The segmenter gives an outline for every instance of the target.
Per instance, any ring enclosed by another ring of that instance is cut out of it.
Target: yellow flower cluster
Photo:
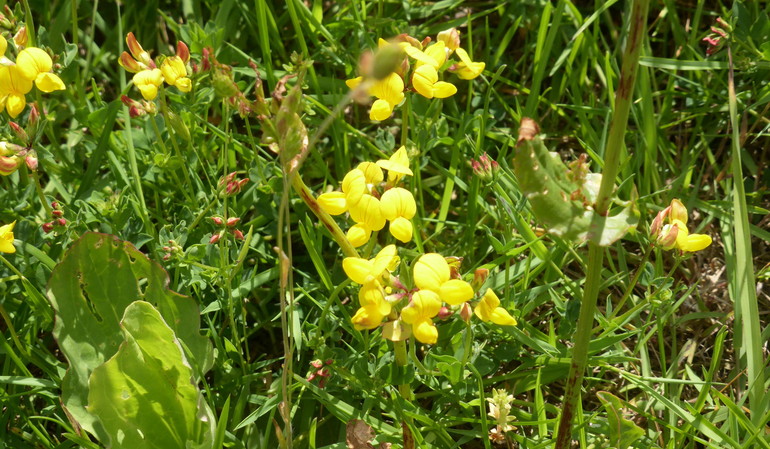
[[[402,284],[398,277],[392,274],[400,262],[395,245],[389,245],[384,248],[372,259],[348,257],[343,260],[343,269],[351,280],[361,285],[359,292],[359,301],[360,307],[352,319],[355,329],[373,329],[379,326],[385,318],[393,322],[399,321],[411,326],[411,333],[421,343],[432,344],[437,343],[438,331],[433,321],[446,304],[451,307],[468,307],[466,303],[476,297],[473,287],[454,273],[446,259],[438,253],[423,254],[416,262],[413,269],[414,289],[409,289]],[[506,310],[499,306],[500,301],[492,290],[488,289],[474,309],[475,315],[483,321],[503,325],[515,325],[516,321]],[[396,314],[396,307],[404,303],[400,311]]]
[[[181,92],[188,93],[192,88],[192,82],[188,75],[187,65],[190,57],[189,48],[182,41],[178,41],[176,55],[163,58],[159,69],[156,63],[137,41],[133,33],[129,32],[126,37],[126,41],[130,54],[124,51],[119,58],[120,65],[128,71],[134,73],[133,83],[140,91],[145,100],[155,100],[158,90],[164,81],[169,85],[176,86]]]
[[[472,61],[467,52],[460,47],[459,32],[453,28],[440,33],[436,42],[429,44],[430,38],[420,41],[405,34],[397,37],[393,43],[380,39],[377,45],[380,51],[391,46],[397,46],[404,56],[394,71],[381,78],[370,81],[367,88],[367,93],[376,98],[369,112],[370,119],[379,121],[387,119],[392,115],[394,108],[402,102],[405,96],[404,91],[412,90],[427,98],[446,98],[455,94],[458,90],[454,84],[439,79],[439,75],[447,64],[448,58],[454,54],[460,59],[448,65],[448,70],[464,80],[471,80],[479,76],[485,68],[485,63]],[[360,76],[346,81],[347,86],[354,90],[364,82],[364,77]]]
[[[43,92],[48,93],[58,90],[64,90],[65,86],[63,82],[56,74],[52,73],[53,61],[50,55],[40,48],[34,47],[28,47],[21,49],[16,56],[15,63],[10,61],[4,56],[7,49],[7,40],[0,35],[0,55],[6,63],[0,66],[0,109],[5,108],[10,117],[15,118],[26,108],[26,96],[32,89],[33,85]]]
[[[411,220],[416,212],[416,204],[412,193],[405,189],[396,185],[404,176],[413,174],[409,166],[409,160],[405,147],[402,147],[387,160],[380,160],[376,162],[363,162],[346,174],[342,182],[341,191],[325,193],[319,196],[318,201],[321,208],[331,215],[339,215],[348,212],[355,223],[347,232],[347,238],[354,247],[360,247],[369,241],[372,232],[382,230],[388,221],[390,233],[398,240],[405,243],[412,239],[413,231]],[[384,183],[385,177],[383,169],[387,170],[387,182]]]
[[[665,250],[678,249],[684,252],[692,252],[702,250],[711,245],[712,241],[710,236],[703,234],[690,234],[687,228],[688,212],[686,208],[679,199],[673,199],[668,207],[658,213],[651,225],[650,231],[652,236],[656,239],[656,243]]]

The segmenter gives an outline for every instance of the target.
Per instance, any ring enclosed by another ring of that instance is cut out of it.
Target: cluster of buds
[[[510,414],[514,397],[502,389],[493,389],[492,397],[488,398],[489,406],[489,410],[488,415],[495,420],[496,426],[491,429],[489,433],[489,437],[492,442],[500,445],[505,444],[506,440],[505,433],[516,429],[509,423],[515,419]]]
[[[256,101],[249,101],[234,80],[233,71],[232,67],[217,60],[211,48],[206,47],[202,51],[201,66],[193,65],[194,72],[206,72],[210,73],[212,86],[216,95],[221,98],[226,99],[229,104],[236,109],[241,117],[254,116],[266,116],[270,114],[265,99],[260,76],[257,66],[253,61],[249,61],[249,66],[254,70],[256,83],[254,89],[256,97]]]
[[[474,159],[471,160],[471,165],[474,175],[480,178],[482,181],[489,182],[493,181],[499,171],[500,168],[498,163],[490,158],[485,152],[480,156],[478,161]]]
[[[37,156],[34,150],[18,145],[10,143],[4,141],[0,141],[0,175],[7,176],[13,173],[20,168],[22,164],[26,164],[31,171],[36,171],[38,166],[38,161]]]
[[[192,82],[189,76],[192,72],[190,65],[190,50],[184,42],[178,41],[175,55],[159,58],[160,68],[150,55],[139,43],[133,33],[129,32],[126,37],[126,43],[129,49],[130,53],[124,51],[120,56],[119,63],[123,68],[134,74],[133,83],[140,91],[144,99],[150,101],[154,100],[164,81],[169,85],[174,86],[184,93],[190,92],[192,88]]]
[[[707,248],[712,242],[711,236],[703,234],[690,234],[687,228],[688,212],[686,208],[679,199],[672,199],[670,205],[657,214],[650,227],[650,235],[654,239],[656,244],[665,250],[678,249],[683,252],[692,252],[701,250]]]
[[[46,233],[50,233],[55,231],[58,233],[68,225],[67,219],[63,218],[64,212],[61,207],[61,204],[57,201],[53,201],[51,204],[52,211],[51,212],[52,220],[48,222],[42,224],[42,230]]]
[[[310,372],[307,377],[307,381],[312,381],[317,378],[320,379],[318,384],[319,388],[324,388],[327,382],[331,375],[331,371],[329,368],[333,363],[333,359],[327,359],[324,363],[320,360],[315,360],[309,363],[312,368]]]
[[[705,55],[710,56],[722,49],[725,43],[729,38],[729,33],[732,32],[732,27],[720,17],[716,19],[717,25],[710,27],[711,33],[701,40],[708,44],[708,47]]]
[[[14,13],[8,5],[9,4],[3,5],[3,11],[0,15],[0,27],[6,30],[12,30],[16,29],[17,24],[17,20]]]
[[[209,218],[215,225],[221,228],[218,232],[214,233],[210,239],[208,244],[215,244],[219,242],[226,232],[231,232],[237,240],[243,240],[244,238],[243,232],[236,228],[236,226],[240,221],[240,217],[230,217],[225,220],[221,217],[217,216],[213,216]]]
[[[129,113],[130,117],[135,118],[143,116],[149,114],[154,116],[157,112],[157,108],[156,104],[152,101],[148,101],[144,100],[140,102],[132,99],[126,95],[122,95],[121,100],[129,109]]]
[[[174,239],[168,240],[168,245],[162,247],[164,254],[162,258],[163,261],[168,261],[174,258],[182,255],[184,251],[181,245],[179,245]]]
[[[219,191],[220,196],[232,196],[236,194],[240,193],[244,186],[249,182],[249,178],[244,178],[242,179],[237,177],[237,172],[232,172],[227,175],[221,178],[218,183]]]

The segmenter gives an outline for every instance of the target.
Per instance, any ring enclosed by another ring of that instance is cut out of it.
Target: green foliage
[[[623,416],[621,400],[607,391],[597,392],[597,396],[602,403],[608,416],[609,438],[611,447],[618,449],[626,449],[642,436],[644,435],[644,430]]]
[[[167,289],[168,277],[165,271],[128,243],[104,234],[88,233],[70,247],[66,255],[53,271],[48,288],[48,295],[56,315],[56,323],[52,332],[70,365],[62,381],[62,402],[68,412],[80,426],[107,442],[107,433],[96,415],[88,411],[89,384],[93,371],[115,355],[125,338],[120,325],[126,308],[136,300],[145,300],[155,306],[186,348],[194,380],[199,380],[213,363],[213,352],[209,340],[200,334],[197,304],[186,298]]]
[[[214,417],[195,383],[195,375],[174,332],[166,323],[156,308],[146,301],[135,301],[127,307],[120,323],[124,339],[116,354],[103,364],[94,369],[89,381],[88,405],[87,410],[98,419],[110,438],[103,443],[112,448],[160,449],[167,448],[206,449],[213,447],[213,436],[216,425]]]

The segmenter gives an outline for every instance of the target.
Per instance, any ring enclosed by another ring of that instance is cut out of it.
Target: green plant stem
[[[36,170],[30,170],[31,175],[35,183],[36,192],[39,199],[46,213],[46,217],[51,217],[52,213],[52,209],[50,205],[45,197],[40,180],[39,176]]]
[[[394,351],[395,363],[402,368],[408,366],[408,361],[406,341],[403,340],[399,341],[394,341]],[[398,385],[398,389],[402,397],[407,401],[412,401],[413,397],[413,392],[409,383]]]
[[[608,213],[615,187],[615,180],[619,171],[619,166],[635,82],[639,59],[646,27],[649,0],[636,0],[631,4],[630,28],[623,57],[619,83],[616,94],[615,109],[610,126],[605,152],[601,183],[595,207],[598,216],[603,216]],[[604,249],[593,242],[589,242],[588,264],[570,367],[561,414],[555,440],[554,449],[567,449],[570,444],[574,417],[580,396],[584,373],[587,365],[588,351],[601,279],[604,253]]]
[[[35,29],[32,12],[31,11],[28,0],[22,0],[23,7],[25,12],[25,25],[27,33],[27,47],[35,47]]]
[[[291,174],[291,183],[294,190],[311,210],[331,234],[333,239],[338,243],[346,257],[359,257],[358,251],[353,246],[347,238],[345,234],[330,215],[322,210],[320,206],[310,190],[296,171]]]
[[[729,284],[729,288],[735,307],[736,322],[740,325],[740,339],[736,338],[741,361],[745,360],[748,382],[748,393],[751,420],[758,427],[766,426],[762,419],[767,411],[768,398],[764,387],[765,382],[762,334],[757,301],[747,203],[742,170],[740,130],[734,79],[733,61],[731,49],[728,45],[729,70],[728,75],[729,112],[732,131],[732,161],[733,189],[732,193],[733,209],[733,233],[732,238],[734,246],[732,257],[728,257]],[[733,259],[733,264],[729,263],[729,259]]]
[[[634,275],[629,284],[624,294],[615,306],[613,313],[609,319],[610,320],[614,319],[630,296],[638,281],[641,275],[644,270],[646,264],[652,251],[653,246],[649,245],[645,251],[645,252]]]

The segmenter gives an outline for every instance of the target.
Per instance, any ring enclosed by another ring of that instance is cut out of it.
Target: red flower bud
[[[222,236],[222,233],[221,232],[213,234],[209,241],[209,244],[215,244],[219,242]]]
[[[227,219],[226,226],[228,227],[232,227],[236,225],[240,220],[240,218],[238,217],[231,217]]]
[[[59,226],[66,226],[67,222],[66,219],[62,218],[59,218],[55,221],[57,222]]]
[[[63,215],[63,211],[61,210],[52,210],[52,212],[51,212],[54,217],[62,217]]]
[[[210,217],[210,218],[214,224],[218,225],[219,226],[223,225],[223,219],[220,217],[214,216]]]
[[[45,233],[49,233],[53,231],[54,226],[52,222],[49,222],[42,224],[42,228]]]
[[[190,54],[188,46],[183,42],[182,41],[178,41],[177,43],[176,54],[185,64],[187,64],[190,58]]]
[[[242,232],[239,230],[235,229],[234,231],[233,229],[233,234],[237,240],[244,240],[244,236]]]

